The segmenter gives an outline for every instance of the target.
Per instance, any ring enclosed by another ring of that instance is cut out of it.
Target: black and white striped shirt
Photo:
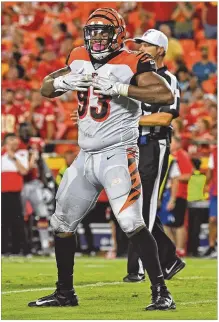
[[[170,86],[172,90],[172,92],[174,96],[174,102],[173,104],[169,106],[165,106],[165,107],[164,111],[168,109],[174,109],[176,112],[176,117],[179,113],[180,101],[180,94],[179,85],[177,79],[173,74],[168,71],[166,66],[163,67],[158,69],[157,72],[160,76],[164,77]],[[162,135],[166,135],[164,134],[167,133],[168,127],[164,127],[158,126],[154,127],[144,126],[139,126],[139,135],[146,135],[150,133],[158,133]],[[144,103],[142,103],[142,115],[149,115],[153,113],[160,112],[161,112],[164,107],[160,106],[155,106]]]

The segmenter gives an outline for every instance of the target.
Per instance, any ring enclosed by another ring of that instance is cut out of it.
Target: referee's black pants
[[[156,214],[157,212],[157,207],[159,188],[165,176],[168,166],[168,160],[170,151],[169,149],[169,145],[166,140],[151,140],[145,145],[139,145],[140,158],[139,159],[139,171],[141,179],[143,192],[143,215],[146,225],[152,233],[157,243],[160,262],[162,269],[165,269],[167,265],[175,259],[175,253],[176,249],[175,246],[165,233],[159,218]],[[129,240],[128,255],[128,274],[132,273],[137,274],[139,272],[139,257],[134,248],[132,243]]]
[[[1,229],[2,237],[2,255],[10,252],[13,254],[18,254],[24,246],[25,242],[24,227],[24,219],[22,205],[20,192],[2,192],[1,195],[2,207],[1,205],[2,211],[1,220],[2,231]],[[10,246],[11,243],[11,248]]]

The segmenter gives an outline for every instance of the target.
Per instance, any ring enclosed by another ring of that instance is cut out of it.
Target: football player
[[[144,54],[134,53],[127,51],[123,48],[126,30],[124,19],[114,9],[104,8],[95,11],[91,14],[84,28],[84,36],[85,46],[74,49],[67,59],[67,67],[49,75],[44,79],[41,90],[42,95],[50,98],[58,96],[69,90],[77,92],[79,106],[78,110],[79,116],[79,135],[78,142],[81,149],[79,155],[70,167],[65,172],[56,196],[56,209],[51,220],[51,225],[55,235],[55,249],[58,272],[57,290],[50,295],[29,303],[30,307],[51,306],[73,306],[78,305],[78,300],[73,287],[73,270],[76,245],[75,232],[78,225],[94,205],[102,189],[105,188],[110,204],[120,226],[130,239],[137,249],[150,280],[152,292],[152,302],[145,310],[163,310],[172,309],[176,307],[172,297],[165,284],[159,261],[156,242],[146,226],[142,216],[142,204],[141,183],[138,171],[138,150],[137,146],[138,132],[138,124],[141,113],[141,101],[151,104],[173,104],[173,95],[166,81],[155,73],[156,69],[154,61]]]

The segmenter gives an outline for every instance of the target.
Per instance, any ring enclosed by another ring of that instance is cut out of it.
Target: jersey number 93
[[[90,110],[90,114],[91,118],[97,122],[102,122],[107,119],[110,113],[110,101],[111,97],[110,96],[106,96],[94,94],[92,95],[98,98],[97,106],[90,106],[90,102],[91,88],[86,92],[82,92],[78,91],[77,93],[79,106],[78,110],[79,118],[82,119],[87,115],[88,111],[89,108]]]

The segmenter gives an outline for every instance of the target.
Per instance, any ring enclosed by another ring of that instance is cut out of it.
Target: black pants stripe
[[[167,265],[167,264],[173,261],[175,257],[175,246],[170,239],[166,236],[159,218],[156,214],[157,212],[157,205],[159,188],[164,178],[168,166],[169,148],[167,145],[165,140],[150,140],[147,145],[139,146],[140,153],[139,166],[139,172],[141,177],[143,192],[143,216],[147,226],[152,233],[157,243],[160,262],[163,270]],[[129,243],[128,254],[128,273],[139,273],[139,257],[130,241]]]
[[[22,206],[20,192],[5,192],[1,194],[2,206],[2,235],[2,254],[6,254],[6,253],[10,252],[14,254],[18,254],[21,250],[25,243],[24,226],[24,219]],[[11,248],[10,246],[11,243]]]

